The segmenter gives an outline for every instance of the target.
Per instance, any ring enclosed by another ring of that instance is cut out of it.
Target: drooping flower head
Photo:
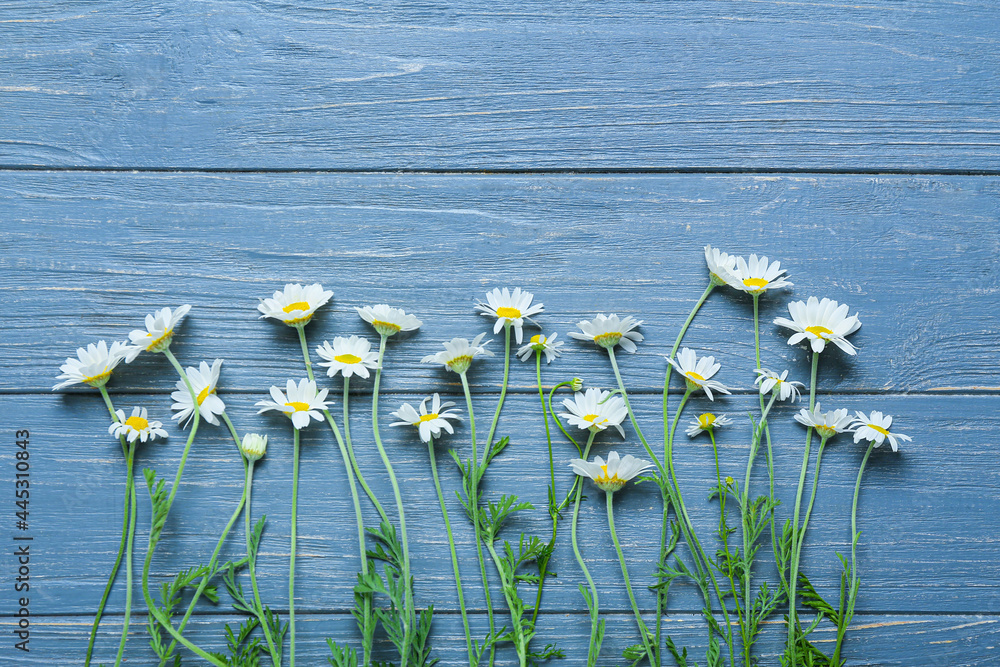
[[[302,379],[296,384],[294,380],[288,379],[285,394],[276,385],[270,388],[271,401],[266,400],[257,402],[255,406],[261,407],[258,414],[271,410],[280,411],[291,419],[293,427],[300,430],[308,425],[311,420],[322,421],[323,417],[321,411],[326,409],[329,403],[325,400],[328,393],[327,389],[317,390],[317,384],[312,380]]]
[[[711,432],[718,427],[730,425],[733,421],[724,415],[717,415],[707,412],[700,415],[695,419],[691,421],[689,426],[686,432],[689,437],[694,437],[702,432]]]
[[[704,250],[706,262],[709,272],[709,278],[712,285],[717,286],[729,284],[735,280],[734,270],[735,270],[737,259],[735,255],[729,255],[710,245],[706,245]]]
[[[517,344],[521,345],[523,336],[523,324],[525,320],[538,327],[529,317],[543,311],[543,303],[532,305],[533,294],[518,287],[511,292],[506,287],[502,289],[496,288],[486,294],[487,303],[478,302],[475,307],[484,316],[497,318],[493,331],[496,335],[503,327],[509,325],[513,327]]]
[[[126,363],[131,363],[143,350],[155,353],[168,349],[177,326],[190,310],[191,306],[186,304],[173,310],[166,308],[161,309],[152,314],[147,314],[145,318],[145,330],[139,329],[134,330],[129,333],[131,344],[128,349],[125,359]]]
[[[531,357],[533,352],[540,354],[544,354],[546,363],[550,363],[552,359],[560,356],[562,352],[558,349],[565,344],[562,341],[556,342],[557,333],[554,333],[549,336],[538,334],[532,336],[529,342],[518,349],[517,354],[521,361],[526,361]]]
[[[710,379],[719,371],[721,365],[715,362],[714,356],[704,356],[699,359],[694,351],[688,348],[682,348],[676,359],[666,359],[670,364],[684,376],[688,389],[692,391],[702,389],[710,400],[714,401],[713,390],[725,394],[730,394],[730,390],[719,382]]]
[[[112,423],[108,429],[110,434],[116,437],[125,437],[131,444],[137,440],[144,443],[155,439],[168,437],[168,433],[162,429],[162,422],[148,419],[148,413],[146,408],[134,407],[130,416],[126,418],[124,411],[120,409],[115,411],[118,421]]]
[[[787,380],[788,370],[783,371],[780,375],[777,373],[768,369],[757,369],[753,370],[758,376],[753,384],[760,385],[760,395],[766,395],[773,392],[777,395],[778,400],[784,401],[791,399],[791,402],[795,402],[800,396],[804,384],[800,382]]]
[[[285,285],[283,290],[275,291],[272,298],[262,299],[257,308],[262,314],[260,318],[270,318],[278,320],[292,327],[302,327],[310,321],[318,308],[326,304],[333,296],[333,291],[324,290],[321,284],[317,283],[305,286],[297,283],[290,283]]]
[[[583,333],[569,332],[569,336],[579,340],[592,341],[602,348],[610,349],[619,344],[626,352],[635,353],[637,349],[635,343],[643,340],[643,335],[633,330],[641,325],[642,321],[629,316],[622,319],[615,314],[608,316],[599,313],[593,320],[582,320],[577,325]]]
[[[822,413],[821,405],[818,401],[813,410],[803,408],[794,416],[795,420],[807,427],[813,427],[822,438],[829,438],[837,434],[848,430],[853,420],[849,415],[848,410],[843,408]]]
[[[768,290],[777,289],[794,285],[783,275],[787,272],[781,269],[779,261],[769,262],[766,256],[759,257],[753,253],[747,262],[742,256],[736,258],[736,266],[727,282],[732,288],[757,296]]]
[[[446,369],[460,374],[467,371],[474,357],[481,355],[492,356],[495,355],[484,347],[492,341],[482,342],[486,332],[478,334],[471,342],[464,338],[455,338],[442,344],[446,350],[422,357],[422,363],[434,363],[443,365]]]
[[[327,361],[317,363],[321,366],[326,367],[328,376],[333,377],[339,372],[345,378],[350,378],[353,374],[366,379],[370,376],[369,369],[375,369],[378,365],[378,353],[372,350],[370,342],[365,338],[353,335],[349,337],[335,337],[332,345],[327,341],[315,349],[317,354]]]
[[[595,432],[602,431],[610,427],[614,427],[624,439],[625,435],[621,424],[628,415],[624,399],[620,396],[609,391],[604,391],[597,388],[589,388],[584,392],[577,392],[572,399],[563,399],[563,405],[568,412],[559,413],[559,416],[566,419],[570,424],[584,430]]]
[[[849,307],[827,298],[820,300],[813,296],[805,302],[799,301],[789,302],[788,307],[792,320],[781,317],[774,319],[774,324],[791,329],[796,332],[788,340],[788,345],[795,345],[804,340],[808,340],[814,353],[819,353],[824,350],[827,342],[831,342],[848,354],[856,355],[856,348],[845,338],[860,328],[861,324],[857,314],[848,317]]]
[[[378,304],[374,306],[355,307],[355,309],[363,320],[369,323],[382,336],[390,337],[402,331],[410,331],[418,329],[422,324],[421,320],[399,308],[391,307],[386,304]]]
[[[595,456],[593,462],[588,462],[582,459],[573,459],[570,463],[571,468],[578,475],[592,479],[598,487],[606,492],[616,492],[622,489],[628,481],[640,474],[653,468],[654,464],[630,455],[620,458],[617,452],[613,451],[608,454],[607,463],[599,456]]]
[[[443,430],[450,434],[454,432],[450,420],[461,420],[459,411],[447,409],[455,405],[453,402],[441,402],[440,395],[436,393],[431,397],[427,397],[420,403],[419,411],[408,403],[403,403],[398,410],[390,414],[402,421],[392,423],[391,426],[417,426],[421,441],[428,442],[433,437],[438,438]],[[431,407],[428,412],[427,402],[431,400]]]
[[[196,395],[198,410],[202,418],[214,425],[218,425],[220,421],[217,416],[223,414],[226,408],[225,404],[216,394],[221,367],[223,359],[215,359],[211,367],[206,362],[202,361],[199,368],[187,367],[186,374]],[[183,380],[178,380],[176,384],[176,390],[170,394],[174,402],[171,407],[176,412],[172,418],[179,421],[180,426],[185,427],[194,414],[194,405],[191,394]]]
[[[255,433],[246,433],[240,444],[240,450],[249,461],[256,461],[263,457],[266,451],[268,436]]]
[[[116,341],[111,344],[110,349],[104,339],[95,344],[91,343],[85,348],[77,348],[77,359],[69,357],[60,368],[62,372],[56,379],[65,380],[55,385],[52,390],[58,390],[76,384],[87,384],[93,387],[100,387],[105,385],[109,380],[113,370],[126,356],[129,348],[126,343]]]
[[[871,411],[870,416],[860,411],[856,411],[854,422],[850,425],[854,433],[854,443],[866,440],[873,443],[877,449],[887,438],[893,452],[898,451],[898,442],[912,442],[912,437],[899,433],[893,433],[889,431],[893,420],[892,416],[886,415],[879,411]]]

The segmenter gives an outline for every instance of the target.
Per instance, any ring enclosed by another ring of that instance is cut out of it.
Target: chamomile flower
[[[593,463],[580,459],[572,459],[569,465],[577,475],[592,479],[599,488],[607,492],[616,492],[622,489],[627,482],[640,474],[653,468],[654,464],[630,455],[620,458],[617,452],[613,451],[608,454],[608,458],[606,462],[599,456],[595,456]]]
[[[188,367],[186,373],[196,396],[198,409],[202,418],[214,425],[218,425],[220,421],[217,416],[223,414],[226,408],[225,404],[216,394],[221,367],[223,359],[216,359],[210,368],[206,362],[202,361],[199,369]],[[194,405],[191,394],[183,380],[178,380],[176,384],[177,390],[170,394],[174,402],[171,407],[176,412],[172,418],[179,421],[180,426],[185,427],[194,414]]]
[[[270,387],[270,394],[273,400],[256,402],[256,406],[261,407],[257,414],[272,410],[281,411],[291,419],[293,427],[300,430],[308,425],[311,419],[322,422],[323,416],[320,411],[325,410],[329,403],[325,400],[328,392],[327,388],[317,391],[317,386],[314,381],[303,379],[296,385],[295,381],[288,379],[285,394],[276,386]]]
[[[145,330],[139,329],[129,332],[130,344],[125,359],[126,363],[131,363],[143,350],[155,353],[168,349],[177,326],[190,310],[191,306],[186,304],[173,310],[166,308],[161,309],[152,314],[147,314],[145,318]]]
[[[388,337],[403,331],[410,331],[418,329],[422,324],[421,320],[399,308],[391,307],[386,304],[378,304],[374,306],[355,307],[355,309],[363,320],[369,323],[380,335]]]
[[[799,301],[789,302],[788,307],[792,319],[776,318],[773,323],[796,331],[788,340],[788,345],[795,345],[804,340],[808,340],[814,353],[819,353],[824,350],[827,342],[831,342],[848,354],[855,355],[857,350],[845,337],[860,329],[861,323],[857,315],[849,316],[849,306],[827,298],[820,300],[813,296],[805,302]]]
[[[447,369],[460,374],[467,371],[474,357],[481,355],[492,356],[495,355],[484,347],[492,341],[481,342],[485,335],[485,331],[476,336],[471,342],[464,338],[455,338],[442,344],[446,350],[422,358],[422,363],[432,363],[441,364]]]
[[[526,361],[531,357],[533,352],[544,354],[546,363],[550,363],[552,359],[560,356],[561,352],[558,348],[564,345],[563,341],[556,342],[557,333],[553,333],[551,336],[546,336],[539,334],[532,336],[529,342],[518,349],[517,354],[521,361]]]
[[[321,284],[317,283],[305,286],[297,283],[290,283],[285,285],[283,290],[275,291],[272,298],[262,299],[257,308],[262,314],[260,318],[272,318],[280,321],[291,327],[302,327],[310,321],[318,308],[326,304],[333,296],[333,291],[324,290]]]
[[[240,450],[249,461],[256,461],[263,457],[266,451],[268,440],[268,436],[255,433],[246,433],[239,446]]]
[[[689,437],[694,437],[702,432],[708,432],[722,426],[727,426],[733,421],[724,415],[717,415],[707,412],[700,415],[695,419],[691,421],[689,426],[686,432]]]
[[[875,443],[877,449],[887,438],[894,453],[898,450],[898,442],[911,442],[912,438],[900,433],[893,433],[888,430],[892,426],[893,417],[874,410],[868,415],[860,411],[856,411],[855,419],[851,425],[851,429],[854,433],[854,442],[865,440]]]
[[[391,426],[417,426],[421,441],[428,442],[433,437],[438,438],[443,430],[450,434],[454,432],[450,420],[461,420],[458,411],[448,409],[455,405],[453,402],[441,402],[440,395],[436,393],[431,397],[427,397],[420,403],[419,411],[408,403],[403,403],[399,409],[391,414],[401,421],[392,423]],[[431,401],[431,407],[429,412],[427,406],[428,401]]]
[[[317,364],[327,368],[327,374],[333,378],[339,371],[345,379],[354,375],[367,379],[370,375],[369,369],[377,369],[378,361],[378,353],[372,350],[370,342],[365,338],[354,335],[347,337],[335,337],[332,345],[327,341],[315,349],[317,354],[327,361]]]
[[[65,380],[54,386],[52,390],[58,390],[76,384],[87,384],[93,387],[102,387],[109,381],[113,369],[126,357],[129,347],[126,343],[116,341],[111,344],[110,348],[104,340],[100,340],[96,344],[92,343],[85,348],[81,347],[77,349],[77,358],[67,358],[65,363],[59,368],[62,372],[56,379]]]
[[[711,379],[722,366],[715,362],[714,356],[704,356],[699,359],[694,351],[683,347],[676,359],[667,358],[668,362],[684,376],[688,389],[692,391],[702,389],[710,400],[714,401],[713,390],[725,394],[730,394],[730,390],[719,382]]]
[[[715,248],[710,245],[706,245],[704,250],[706,262],[709,272],[710,282],[715,286],[719,286],[729,284],[735,279],[734,272],[737,260],[736,256],[730,255]]]
[[[493,331],[495,335],[504,327],[508,325],[513,327],[517,343],[522,344],[523,332],[522,328],[525,320],[535,325],[529,317],[543,311],[543,303],[532,305],[533,294],[518,287],[511,292],[506,287],[502,289],[496,288],[486,294],[487,303],[478,302],[475,307],[484,316],[497,318]]]
[[[584,392],[577,392],[572,399],[563,399],[563,405],[568,412],[558,414],[564,418],[572,425],[584,430],[590,430],[594,432],[602,431],[610,427],[615,427],[624,439],[625,434],[621,424],[628,415],[624,400],[621,396],[595,388],[589,388]]]
[[[130,416],[126,418],[124,411],[119,409],[114,412],[119,420],[111,424],[108,430],[111,435],[118,437],[125,437],[131,444],[137,440],[143,442],[152,441],[158,437],[163,438],[168,437],[168,433],[162,429],[162,422],[148,420],[147,408],[134,407]]]
[[[821,404],[817,402],[813,410],[802,408],[794,417],[796,421],[805,426],[814,428],[822,438],[829,438],[837,434],[848,430],[853,420],[848,414],[848,410],[843,408],[822,413]]]
[[[643,341],[643,335],[633,330],[642,324],[642,320],[637,320],[630,315],[620,319],[615,313],[608,316],[599,313],[593,320],[582,320],[577,325],[583,333],[569,332],[569,336],[579,340],[589,340],[606,349],[619,345],[626,351],[634,354],[638,348],[634,343]]]
[[[758,369],[753,370],[758,376],[754,383],[756,385],[760,384],[760,395],[766,395],[773,392],[777,395],[778,400],[784,401],[791,399],[791,402],[795,402],[800,397],[802,388],[804,388],[804,384],[800,382],[787,380],[788,370],[783,371],[780,375],[775,372],[768,369]]]
[[[787,271],[780,269],[779,261],[769,262],[766,256],[759,257],[753,253],[747,262],[742,256],[736,258],[736,266],[727,282],[733,288],[756,296],[768,291],[794,285],[783,275]]]

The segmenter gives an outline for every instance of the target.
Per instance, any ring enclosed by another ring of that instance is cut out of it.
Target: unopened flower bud
[[[581,378],[575,377],[571,380],[570,386],[573,391],[579,391],[582,389],[584,382]]]
[[[256,461],[263,457],[265,453],[268,439],[266,435],[264,436],[254,433],[247,433],[244,437],[240,445],[240,449],[249,461]]]

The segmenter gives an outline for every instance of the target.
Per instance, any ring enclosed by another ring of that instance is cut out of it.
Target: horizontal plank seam
[[[1000,387],[996,388],[966,389],[940,389],[903,391],[899,390],[841,389],[833,391],[817,390],[817,396],[862,396],[866,395],[890,397],[919,396],[923,397],[938,396],[1000,396]],[[0,389],[0,395],[40,396],[45,395],[87,395],[88,391],[55,391],[40,389]],[[147,389],[135,388],[109,391],[109,395],[166,395],[174,392],[174,388],[153,388]],[[380,389],[380,396],[409,396],[422,393],[420,389]],[[220,396],[258,395],[265,392],[260,389],[230,389],[218,392]],[[629,389],[629,396],[662,396],[662,389]],[[508,388],[506,395],[537,396],[537,388]],[[479,390],[472,389],[473,396],[499,396],[499,390]],[[731,391],[731,396],[749,396],[756,395],[756,391],[735,389]],[[353,397],[371,396],[371,392],[353,392],[349,393]],[[684,391],[679,389],[669,391],[669,396],[682,396]],[[438,394],[442,391],[439,387]]]

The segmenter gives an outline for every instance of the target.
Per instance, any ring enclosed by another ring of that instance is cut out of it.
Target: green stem
[[[245,478],[245,538],[249,572],[255,605],[255,614],[259,620],[262,631],[266,639],[274,667],[281,667],[281,657],[274,643],[270,627],[262,611],[263,607],[258,587],[255,565],[256,561],[256,553],[250,558],[251,545],[250,540],[252,532],[251,526],[252,492],[253,474],[255,461],[251,460],[247,463]]]
[[[606,495],[606,504],[609,528],[620,564],[626,588],[642,639],[651,667],[656,661],[656,656],[649,642],[649,632],[642,618],[631,586],[626,563],[615,529],[613,506],[614,492],[608,491]]]
[[[547,441],[550,475],[549,498],[549,511],[552,522],[551,538],[548,544],[550,553],[556,542],[559,515],[559,509],[555,504],[555,483],[554,460],[551,435],[544,394],[541,379],[541,362],[542,352],[536,350],[536,378],[542,409]],[[534,608],[532,613],[531,624],[534,628],[541,603],[543,589],[547,574],[548,563],[551,556],[546,556],[539,564],[539,577]]]
[[[807,528],[814,504],[817,492],[821,461],[828,438],[824,437],[821,440],[817,455],[814,471],[814,478],[810,497],[800,530],[800,539],[797,545],[796,560],[801,563],[801,556],[802,544]]]
[[[598,626],[599,612],[599,605],[598,590],[580,551],[577,536],[578,517],[582,494],[582,484],[577,484],[571,523],[571,542],[575,557],[588,583],[593,605],[591,612],[591,631],[587,667],[595,667],[597,658],[595,642]],[[591,430],[581,458],[586,461],[597,431]]]
[[[491,455],[493,444],[493,439],[497,426],[502,407],[504,402],[508,384],[510,361],[510,342],[511,336],[510,331],[511,325],[509,321],[504,326],[505,341],[504,370],[503,382],[500,395],[493,419],[488,433],[487,442],[487,449],[484,451],[483,464],[484,469]]]
[[[516,605],[516,597],[512,598],[509,592],[514,590],[514,582],[506,579],[499,554],[495,550],[492,535],[485,542],[501,580],[501,588],[504,594],[512,622],[512,630],[510,634],[518,657],[519,667],[527,667],[527,643],[524,637],[524,626],[519,614],[515,613]]]
[[[290,542],[289,577],[288,594],[289,614],[290,652],[290,666],[294,667],[295,661],[295,626],[294,603],[294,586],[297,526],[297,500],[299,473],[299,461],[300,437],[299,430],[293,426],[293,471]]]
[[[124,652],[130,620],[133,591],[133,550],[137,510],[137,505],[135,496],[133,471],[135,447],[134,441],[129,444],[126,463],[129,489],[126,494],[130,497],[130,515],[126,553],[126,598],[121,639],[115,663],[116,667],[121,664]]]

